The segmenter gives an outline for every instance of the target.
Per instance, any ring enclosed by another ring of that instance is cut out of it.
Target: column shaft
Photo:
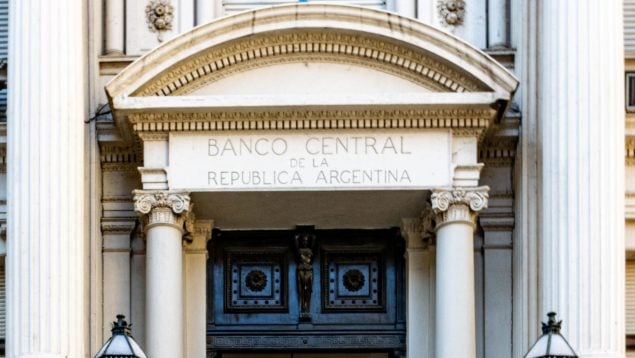
[[[448,358],[459,357],[472,358],[476,357],[475,291],[474,280],[474,253],[473,226],[469,223],[453,223],[444,225],[437,230],[436,277],[436,358]]]
[[[125,37],[124,32],[125,6],[124,0],[106,0],[106,30],[105,53],[107,55],[123,55],[125,46],[124,41]]]
[[[7,357],[87,357],[88,329],[86,262],[86,212],[84,203],[85,189],[84,175],[86,100],[86,25],[85,2],[81,0],[15,0],[10,2],[9,61],[11,65],[8,81],[8,160],[7,181],[8,185],[7,324]]]
[[[508,0],[487,0],[487,24],[488,48],[501,48],[508,47],[509,43],[509,39],[508,35],[509,31],[508,22],[509,17],[508,4]]]
[[[196,0],[196,25],[200,25],[211,21],[215,18],[216,6],[216,1],[212,0]]]
[[[174,226],[158,225],[148,229],[146,233],[146,352],[148,357],[164,358],[184,356],[184,337],[183,322],[184,318],[183,289],[182,230]]]
[[[554,309],[564,321],[563,333],[581,357],[624,357],[624,315],[624,96],[622,2],[563,0],[559,1],[540,1],[538,7],[538,94],[538,149],[540,244],[539,317]]]

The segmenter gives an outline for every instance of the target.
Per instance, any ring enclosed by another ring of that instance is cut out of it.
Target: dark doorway
[[[226,231],[215,230],[208,248],[210,255],[208,263],[208,352],[220,353],[222,358],[312,358],[316,357],[339,358],[381,358],[398,357],[405,349],[405,329],[403,240],[396,229],[364,230],[315,230],[311,227],[299,227],[295,230]]]

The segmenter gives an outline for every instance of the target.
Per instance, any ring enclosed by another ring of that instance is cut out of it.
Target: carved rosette
[[[436,216],[436,229],[446,224],[454,222],[466,222],[472,225],[476,225],[476,217],[480,211],[487,208],[489,187],[483,186],[484,187],[462,188],[451,188],[433,189],[431,198],[432,209]]]
[[[437,5],[441,18],[446,26],[457,26],[462,24],[464,20],[465,14],[465,1],[461,0],[439,0]]]
[[[146,19],[150,30],[158,33],[158,41],[163,42],[163,32],[170,31],[172,28],[173,16],[174,8],[169,0],[151,0],[146,7]]]
[[[133,190],[134,198],[134,209],[141,217],[145,219],[148,226],[156,224],[174,225],[183,231],[185,221],[189,218],[191,207],[190,197],[188,192],[178,192],[145,190]]]

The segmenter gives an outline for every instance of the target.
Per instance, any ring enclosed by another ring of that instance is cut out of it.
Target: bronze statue
[[[297,284],[301,311],[300,314],[300,319],[306,321],[311,319],[310,314],[310,309],[313,281],[313,268],[312,264],[314,252],[313,254],[315,242],[315,235],[310,233],[300,233],[295,235],[295,243],[297,255]]]

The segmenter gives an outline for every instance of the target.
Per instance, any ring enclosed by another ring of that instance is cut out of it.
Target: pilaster
[[[81,0],[10,0],[9,27],[9,61],[12,65],[8,80],[8,107],[7,182],[8,204],[7,281],[7,357],[90,357],[88,350],[89,304],[88,296],[87,232],[85,144],[87,111],[87,26],[86,2]]]
[[[406,290],[407,354],[407,358],[434,358],[435,309],[435,290],[434,249],[432,245],[434,230],[433,214],[429,202],[419,218],[402,219],[401,232],[406,242],[406,250],[405,254],[406,264]]]
[[[102,249],[103,255],[103,314],[102,318],[103,322],[108,322],[118,314],[122,314],[127,317],[131,317],[130,311],[131,307],[130,296],[131,284],[130,280],[131,276],[130,254],[131,248],[131,234],[135,228],[136,224],[135,220],[120,220],[116,221],[102,221],[102,235],[103,245]],[[108,337],[111,333],[111,327],[109,323],[103,326],[103,336]]]
[[[213,225],[213,221],[209,220],[197,220],[192,224],[191,240],[185,244],[184,249],[185,259],[184,278],[185,282],[186,338],[186,357],[206,357],[206,297],[207,279],[206,270],[208,257],[207,244],[211,237],[211,232]]]

